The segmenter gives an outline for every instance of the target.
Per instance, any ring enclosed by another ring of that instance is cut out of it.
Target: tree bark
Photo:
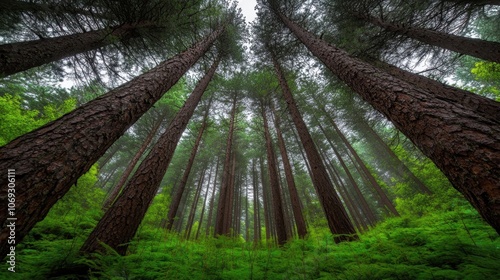
[[[102,242],[116,250],[119,254],[124,255],[128,247],[128,243],[132,240],[151,202],[156,194],[166,170],[172,158],[178,142],[216,70],[219,63],[218,57],[204,76],[198,83],[192,93],[186,101],[184,105],[178,112],[165,131],[135,172],[116,201],[99,222],[82,247],[81,251],[87,253],[102,249],[98,242]]]
[[[40,128],[18,138],[0,148],[0,170],[15,169],[17,186],[16,193],[16,241],[20,242],[33,226],[45,217],[49,210],[76,182],[134,122],[146,112],[208,49],[225,29],[221,28],[212,33],[186,51],[162,63],[148,72],[96,99],[87,103],[62,117]],[[1,255],[5,256],[8,229],[3,227],[0,236]],[[7,213],[3,210],[0,214],[0,225],[6,225]],[[0,189],[0,201],[6,201],[7,189]],[[0,183],[7,186],[7,177],[1,177]]]
[[[232,200],[228,198],[229,189],[231,172],[231,158],[232,152],[233,136],[235,125],[235,121],[237,106],[237,96],[238,95],[234,94],[233,98],[229,129],[228,136],[226,143],[226,151],[221,185],[221,189],[219,195],[219,200],[215,224],[215,230],[214,235],[228,235],[231,233],[226,229],[225,224],[226,216],[231,214],[228,212],[229,204],[232,204]]]
[[[157,121],[151,130],[146,137],[141,146],[127,166],[125,170],[121,176],[119,181],[111,190],[104,202],[102,207],[104,211],[108,209],[112,204],[121,191],[127,180],[135,167],[151,142],[159,129],[163,120],[166,115],[166,112],[164,112]]]
[[[171,230],[183,195],[185,191],[185,187],[189,177],[194,161],[198,151],[199,146],[201,142],[203,134],[206,128],[208,116],[210,105],[209,105],[206,110],[204,115],[202,124],[200,128],[189,158],[185,169],[176,192],[172,199],[167,217],[167,222],[166,229]]]
[[[500,102],[479,95],[468,91],[453,87],[429,78],[403,70],[403,69],[379,60],[371,60],[373,64],[397,78],[405,81],[415,86],[423,89],[431,93],[436,97],[456,104],[460,104],[485,118],[495,122],[500,123]]]
[[[151,22],[145,22],[137,24],[126,24],[109,28],[57,37],[0,45],[0,77],[4,77],[55,61],[81,53],[109,45],[116,42],[140,36],[140,29],[155,27],[155,24]]]
[[[285,225],[283,210],[282,200],[280,191],[280,187],[275,156],[271,136],[269,130],[267,116],[263,102],[261,101],[260,107],[263,121],[265,141],[266,141],[267,162],[269,177],[270,186],[272,194],[272,198],[274,213],[274,219],[276,228],[278,245],[281,246],[285,244],[287,240],[287,235]]]
[[[273,55],[273,63],[279,83],[293,121],[297,129],[301,141],[306,153],[313,174],[312,179],[326,216],[330,230],[335,236],[336,242],[353,240],[357,238],[356,232],[340,200],[334,190],[332,183],[329,178],[324,165],[316,148],[307,128],[297,107],[295,101],[289,88],[283,72],[275,57]]]
[[[336,75],[374,107],[392,121],[397,128],[401,131],[427,156],[438,166],[449,179],[453,186],[466,197],[488,223],[500,233],[500,128],[498,124],[490,121],[462,107],[436,98],[427,91],[415,87],[380,70],[373,66],[351,57],[345,52],[323,41],[280,14],[280,18],[305,45],[315,55]]]
[[[454,35],[427,29],[408,26],[401,24],[386,22],[376,17],[365,15],[360,16],[365,20],[386,30],[404,36],[435,46],[453,51],[458,53],[467,55],[494,62],[500,63],[500,43],[496,42]]]
[[[304,238],[307,233],[307,229],[305,221],[303,215],[300,201],[298,193],[296,187],[293,174],[284,139],[281,131],[280,124],[280,119],[273,106],[272,106],[275,123],[275,127],[277,134],[278,139],[278,143],[285,173],[286,180],[290,196],[292,210],[296,225],[299,238]]]

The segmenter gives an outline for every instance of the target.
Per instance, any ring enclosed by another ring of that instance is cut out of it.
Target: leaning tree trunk
[[[209,107],[207,107],[204,116],[202,124],[200,128],[189,158],[185,169],[176,192],[172,199],[167,217],[167,224],[166,229],[171,230],[183,195],[185,190],[185,187],[187,183],[195,158],[197,154],[199,145],[200,145],[203,134],[207,125],[207,121],[208,117]]]
[[[219,58],[217,58],[205,75],[199,82],[183,106],[178,112],[165,131],[135,172],[114,204],[108,210],[85,242],[81,249],[82,252],[90,253],[102,249],[99,242],[102,242],[114,249],[121,255],[125,254],[129,243],[134,236],[151,202],[156,194],[162,180],[165,172],[173,156],[176,146],[204,92],[215,72],[219,63]]]
[[[303,215],[299,196],[296,187],[293,174],[291,164],[288,155],[285,142],[280,126],[280,119],[273,105],[273,112],[275,123],[275,128],[277,133],[278,143],[285,173],[286,180],[290,196],[292,210],[296,225],[299,238],[304,238],[307,233],[307,228],[305,220]]]
[[[335,240],[337,242],[357,239],[356,231],[348,216],[346,211],[335,191],[332,183],[329,178],[328,174],[305,123],[302,118],[288,85],[281,67],[273,55],[273,62],[277,77],[284,97],[303,146],[312,171],[312,180],[325,213],[331,233],[336,235]]]
[[[50,209],[76,182],[134,122],[144,114],[208,49],[224,29],[220,28],[184,52],[161,64],[142,75],[48,124],[16,139],[0,148],[0,170],[15,169],[17,186],[16,191],[16,241],[20,242],[35,224],[44,218]],[[5,256],[7,245],[8,228],[3,227],[0,236],[1,255]],[[0,211],[0,224],[5,225],[7,218],[7,211]],[[7,189],[3,187],[0,191],[0,201],[6,201]],[[7,186],[7,177],[1,177],[0,183]]]
[[[482,117],[460,106],[436,98],[426,90],[413,86],[382,71],[371,65],[351,57],[345,52],[321,40],[281,14],[277,14],[284,24],[305,44],[307,48],[325,64],[329,69],[375,108],[382,113],[443,171],[455,188],[465,196],[487,222],[500,233],[500,126],[496,123]]]
[[[287,240],[287,234],[286,232],[282,201],[280,190],[280,187],[277,169],[276,160],[271,137],[269,130],[267,116],[262,100],[261,103],[261,114],[263,119],[264,133],[266,146],[267,162],[268,170],[269,174],[270,186],[272,194],[272,198],[274,218],[276,228],[277,236],[277,241],[280,246],[285,244]]]
[[[360,16],[365,20],[373,24],[383,28],[388,31],[420,41],[425,43],[431,45],[450,50],[458,53],[467,55],[494,62],[500,63],[500,42],[487,41],[479,39],[460,36],[422,28],[418,28],[394,23],[386,22],[378,18],[371,16]]]
[[[23,71],[81,53],[108,45],[123,40],[139,36],[139,30],[143,28],[150,28],[156,25],[152,22],[145,22],[137,24],[126,24],[114,27],[81,33],[74,34],[57,37],[0,45],[0,78]]]
[[[127,166],[125,170],[121,175],[120,179],[117,184],[113,186],[110,192],[104,202],[102,208],[105,212],[112,204],[118,196],[130,175],[151,142],[159,129],[163,120],[166,115],[166,111],[164,111],[160,117],[156,122],[144,140],[139,149],[135,154]]]
[[[375,65],[397,78],[405,81],[418,87],[433,93],[436,98],[441,98],[444,100],[463,105],[463,106],[472,110],[483,117],[496,122],[500,123],[500,102],[479,95],[468,91],[453,87],[429,78],[403,70],[403,69],[382,61],[370,59],[373,63]]]

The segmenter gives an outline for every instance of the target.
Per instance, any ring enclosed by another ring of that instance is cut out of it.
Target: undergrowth
[[[83,242],[83,238],[90,222],[77,223],[78,231],[66,223],[40,223],[24,243],[18,246],[16,273],[8,272],[5,263],[0,273],[0,279],[209,279],[420,279],[500,279],[500,239],[494,230],[483,222],[475,211],[463,210],[459,211],[431,214],[420,218],[412,217],[389,218],[368,232],[361,234],[359,241],[335,244],[327,231],[314,231],[304,240],[292,240],[280,249],[271,244],[252,244],[239,239],[219,238],[208,238],[196,241],[184,241],[180,235],[167,233],[159,229],[143,228],[132,245],[127,256],[121,257],[109,249],[108,254],[83,257],[78,254],[78,249]]]

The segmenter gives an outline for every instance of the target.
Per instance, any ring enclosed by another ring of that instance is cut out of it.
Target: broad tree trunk
[[[267,161],[268,170],[269,174],[269,178],[270,186],[272,194],[272,202],[274,211],[274,219],[276,228],[277,236],[277,241],[280,246],[285,244],[287,240],[287,235],[285,225],[282,201],[280,190],[280,187],[277,169],[276,160],[271,137],[269,130],[267,116],[262,100],[260,106],[261,111],[261,115],[263,119],[264,133],[266,143]]]
[[[426,77],[406,71],[398,67],[378,60],[372,60],[373,64],[397,78],[405,81],[415,86],[423,89],[433,94],[437,98],[452,102],[456,104],[460,104],[469,109],[475,112],[483,117],[492,121],[500,123],[500,102],[479,95],[462,89],[456,88]]]
[[[336,242],[353,240],[357,238],[356,232],[340,200],[335,192],[333,185],[328,176],[328,174],[306,125],[302,118],[288,85],[281,67],[275,57],[273,57],[273,63],[279,83],[293,121],[295,125],[310,165],[313,176],[312,179],[322,206],[326,216],[330,230],[335,236]]]
[[[277,134],[278,139],[278,143],[285,173],[286,180],[290,196],[292,210],[296,225],[299,238],[304,238],[307,233],[307,229],[305,221],[303,215],[300,201],[299,196],[297,191],[291,166],[286,147],[285,141],[282,134],[280,126],[280,119],[273,106],[273,112],[275,123],[275,127]]]
[[[237,106],[237,96],[238,95],[234,94],[233,98],[229,129],[226,144],[226,149],[225,158],[222,177],[221,188],[219,195],[219,201],[218,205],[217,210],[214,233],[215,236],[220,235],[229,235],[230,233],[225,225],[226,216],[231,214],[228,210],[230,203],[232,206],[232,199],[227,199],[228,197],[231,173],[231,158],[232,152],[233,136],[235,125],[235,121]]]
[[[159,129],[163,120],[166,115],[166,110],[156,122],[146,137],[141,146],[137,151],[127,166],[121,177],[119,181],[111,190],[104,202],[102,207],[104,211],[108,209],[112,204],[121,191],[127,180],[135,167],[151,142]]]
[[[120,41],[140,36],[138,31],[142,28],[147,28],[154,27],[154,23],[150,22],[135,24],[126,24],[119,26],[98,30],[50,38],[46,38],[37,40],[0,45],[0,77],[4,77],[55,61],[81,53],[108,45]]]
[[[394,23],[386,22],[378,18],[371,16],[360,16],[365,20],[373,24],[400,35],[415,39],[428,44],[453,51],[462,54],[473,56],[485,60],[500,63],[500,43],[491,41],[487,41],[479,39],[460,36],[450,34],[421,28],[417,28]]]
[[[134,122],[144,114],[208,49],[225,29],[221,28],[212,33],[186,51],[159,65],[148,72],[80,107],[43,127],[21,136],[0,148],[0,170],[15,169],[17,186],[16,191],[16,241],[20,242],[36,223],[44,218],[50,209],[76,182]],[[5,257],[8,228],[3,227],[0,236],[1,255]],[[7,217],[6,211],[0,211],[0,224],[5,225]],[[0,191],[0,199],[7,197],[7,189],[3,187]],[[7,186],[7,177],[1,177],[0,183]]]
[[[337,76],[360,95],[375,108],[391,120],[395,126],[407,136],[427,156],[438,166],[449,179],[453,186],[466,197],[488,223],[500,233],[500,126],[496,123],[484,118],[460,106],[436,98],[426,90],[415,87],[380,70],[373,66],[351,57],[345,52],[319,39],[279,13],[280,18],[305,45],[319,59]]]
[[[205,75],[199,82],[183,106],[178,112],[165,131],[135,172],[116,201],[112,206],[105,214],[83,245],[80,251],[88,253],[103,249],[99,246],[99,241],[104,243],[116,250],[119,254],[124,255],[128,247],[128,243],[132,240],[151,202],[156,194],[166,170],[172,158],[178,142],[216,70],[219,63],[219,58],[217,58]]]
[[[172,198],[167,217],[167,222],[166,229],[171,230],[183,195],[185,191],[185,187],[187,183],[194,161],[197,154],[200,143],[201,143],[202,137],[207,125],[208,114],[210,106],[206,110],[204,116],[202,124],[200,128],[189,158],[185,169],[176,192]]]

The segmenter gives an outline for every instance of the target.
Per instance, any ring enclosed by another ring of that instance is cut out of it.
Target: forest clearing
[[[242,9],[244,1],[214,0],[0,0],[0,223],[0,252],[2,259],[0,279],[486,279],[500,279],[500,1],[432,0],[307,0],[257,0],[254,10]]]

